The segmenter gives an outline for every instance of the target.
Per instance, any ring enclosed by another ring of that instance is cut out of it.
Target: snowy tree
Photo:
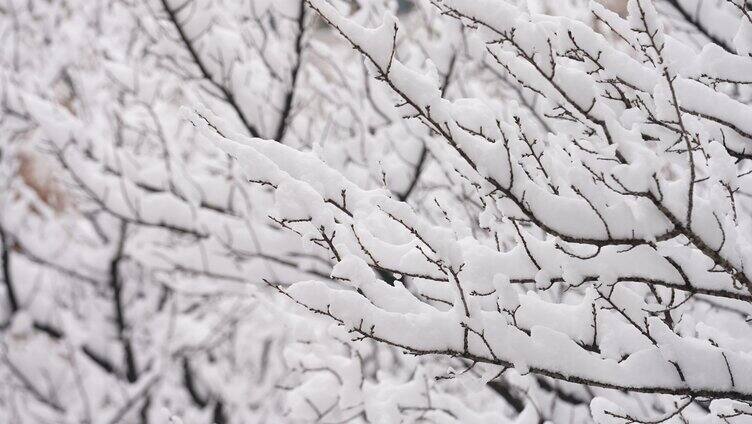
[[[305,273],[299,264],[273,255],[287,241],[266,225],[255,226],[245,182],[238,178],[232,164],[213,147],[200,142],[180,118],[179,104],[207,103],[235,118],[238,128],[253,136],[266,127],[265,135],[283,138],[294,110],[291,99],[299,71],[305,18],[279,23],[267,49],[278,52],[274,65],[279,79],[265,82],[252,95],[232,87],[232,80],[263,64],[251,49],[278,14],[301,13],[299,9],[271,10],[235,15],[225,8],[196,3],[198,14],[172,3],[25,2],[7,1],[7,60],[3,69],[3,180],[1,225],[3,246],[3,420],[9,422],[167,422],[160,416],[164,408],[188,421],[217,422],[272,418],[282,411],[275,395],[283,330],[273,303],[259,304],[257,291],[247,283],[259,278],[295,280]],[[247,45],[230,56],[215,49],[239,21],[253,19],[266,22],[259,34],[247,34]],[[250,124],[250,115],[265,117],[269,122]],[[224,65],[213,59],[219,54],[232,61]],[[204,23],[205,12],[216,15]]]
[[[752,5],[742,0],[633,0],[627,2],[461,0],[389,1],[58,0],[4,0],[0,7],[2,42],[0,81],[0,222],[1,258],[0,417],[7,422],[215,422],[442,422],[742,423],[752,419],[752,279],[752,152]]]

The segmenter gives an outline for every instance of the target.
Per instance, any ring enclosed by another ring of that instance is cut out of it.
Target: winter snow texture
[[[383,0],[180,0],[0,0],[0,288],[0,423],[590,423],[751,423],[752,415],[752,4],[745,0],[568,1],[420,0],[407,7]]]

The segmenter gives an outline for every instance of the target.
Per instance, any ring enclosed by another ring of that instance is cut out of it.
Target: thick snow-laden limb
[[[489,54],[523,84],[554,102],[552,106],[562,117],[584,126],[584,135],[600,136],[602,154],[563,140],[569,147],[552,140],[546,155],[552,163],[529,172],[521,163],[505,159],[514,147],[516,137],[490,116],[477,123],[484,115],[476,114],[471,118],[458,107],[453,107],[440,98],[438,88],[395,61],[389,63],[389,69],[372,60],[380,75],[419,118],[442,136],[459,156],[468,172],[477,175],[483,190],[501,193],[500,206],[509,215],[519,212],[546,232],[564,241],[590,245],[597,249],[610,245],[643,245],[684,235],[707,257],[728,275],[728,285],[737,282],[752,290],[739,250],[746,250],[744,232],[740,241],[726,242],[726,235],[735,232],[736,223],[725,219],[734,203],[725,202],[716,208],[694,208],[695,171],[681,177],[685,182],[668,183],[660,181],[659,172],[682,155],[658,155],[645,146],[643,138],[652,136],[624,126],[616,120],[619,109],[606,104],[609,98],[581,88],[587,86],[599,87],[593,75],[609,63],[610,48],[603,43],[602,37],[573,23],[558,22],[563,52],[580,56],[587,66],[596,68],[588,73],[557,64],[553,56],[545,60],[533,58],[533,51],[546,51],[553,42],[543,31],[545,25],[522,21],[520,25],[531,29],[523,32],[511,31],[516,12],[498,12],[503,18],[497,22],[486,12],[495,8],[474,3],[467,12],[446,5],[448,13],[464,17],[492,32],[488,46]],[[656,71],[652,79],[654,87],[636,90],[634,103],[644,105],[643,93],[658,90],[664,95],[678,91],[668,70],[663,70],[671,81],[668,88],[662,88]],[[679,128],[669,126],[664,130],[665,148],[670,149],[676,142],[676,133],[682,139],[691,137],[681,118]],[[717,183],[710,185],[704,198],[727,198],[729,182],[724,174]],[[570,160],[583,163],[578,175],[568,176],[569,181],[554,181]],[[537,183],[528,172],[536,173],[562,187],[551,191]],[[617,74],[609,85],[629,84],[637,78]],[[733,158],[716,149],[716,155],[727,163],[719,168],[733,168]],[[517,54],[497,50],[502,41],[509,43]],[[646,107],[648,125],[659,112]],[[625,75],[629,70],[628,63],[619,62],[618,71]],[[597,46],[600,40],[601,49],[590,53],[588,43]],[[705,149],[714,149],[721,141],[710,141]],[[630,62],[643,73],[650,72],[634,61]],[[587,195],[594,190],[599,190],[599,200]],[[358,46],[371,61],[367,46]],[[752,114],[752,109],[744,105],[738,106]],[[683,186],[690,186],[688,198]],[[650,83],[651,78],[643,78],[643,83]]]
[[[398,347],[414,354],[442,354],[465,357],[473,361],[521,367],[532,372],[580,383],[639,391],[749,400],[752,395],[751,383],[732,381],[731,374],[752,372],[752,359],[746,354],[712,346],[709,342],[679,337],[661,320],[646,313],[646,305],[631,290],[605,285],[588,290],[582,305],[577,307],[541,301],[535,294],[518,294],[511,310],[512,323],[497,308],[471,295],[478,287],[473,274],[465,275],[479,258],[465,244],[472,240],[456,240],[444,230],[428,225],[405,206],[377,191],[362,191],[316,158],[270,141],[246,140],[241,144],[215,135],[221,147],[239,160],[251,179],[277,187],[277,213],[285,215],[296,213],[295,222],[311,240],[325,243],[340,263],[333,271],[333,276],[356,290],[336,289],[322,283],[299,283],[284,291],[293,299],[316,313],[326,315],[347,328],[358,338],[369,338]],[[366,266],[379,267],[379,252],[392,250],[383,246],[377,248],[368,224],[390,220],[395,231],[401,226],[406,238],[401,245],[412,245],[418,252],[401,256],[418,259],[423,254],[427,274],[432,270],[444,274],[446,297],[454,306],[448,310],[442,311],[421,301],[399,283],[389,286],[378,280]],[[613,330],[623,335],[633,333],[632,337],[613,340]],[[620,314],[626,317],[626,323],[616,324]],[[204,118],[197,117],[193,119],[198,126]],[[501,289],[509,282],[495,283]],[[207,133],[213,131],[204,120]]]
[[[396,96],[404,117],[417,119],[435,133],[429,145],[432,154],[474,185],[485,206],[485,225],[514,231],[518,244],[504,253],[479,240],[430,223],[382,191],[363,191],[309,153],[298,153],[270,141],[245,139],[226,130],[203,112],[192,120],[242,164],[250,180],[276,189],[274,221],[325,249],[337,263],[332,275],[343,287],[311,281],[282,290],[299,304],[347,328],[356,339],[372,339],[412,353],[457,356],[588,385],[699,397],[750,400],[752,387],[742,381],[752,365],[747,351],[723,344],[703,332],[688,334],[680,330],[678,309],[708,297],[750,300],[750,221],[733,194],[745,186],[749,139],[744,118],[752,109],[702,80],[716,78],[704,59],[745,63],[747,59],[706,48],[697,63],[678,60],[666,46],[679,42],[664,35],[657,15],[649,2],[631,2],[628,22],[594,5],[593,14],[629,32],[621,35],[636,54],[630,55],[584,25],[567,19],[527,14],[503,2],[435,2],[438,9],[481,33],[489,60],[546,103],[546,117],[556,130],[548,134],[533,134],[523,125],[508,124],[483,102],[470,99],[452,102],[444,99],[434,79],[403,66],[393,44],[375,37],[393,26],[391,16],[376,30],[365,29],[341,16],[328,2],[311,0],[310,5],[358,50]],[[583,294],[574,304],[564,304],[537,294],[516,292],[512,285],[526,285],[543,292],[563,284]],[[684,293],[667,308],[645,302],[642,286],[659,298]],[[370,270],[391,272],[414,281],[409,288],[399,279],[389,286]],[[535,150],[539,136],[546,140],[545,150]],[[717,98],[712,109],[700,99]]]
[[[487,187],[503,194],[501,204],[520,211],[541,229],[563,240],[600,247],[608,245],[642,245],[683,235],[729,276],[729,280],[749,286],[749,278],[743,270],[746,245],[746,232],[739,232],[740,239],[727,243],[726,236],[734,234],[737,223],[726,218],[734,204],[727,201],[715,208],[692,206],[707,199],[728,197],[726,185],[733,184],[728,175],[720,175],[717,183],[705,185],[701,199],[686,195],[686,187],[694,188],[697,178],[695,171],[680,175],[675,183],[661,182],[659,176],[660,167],[676,166],[684,155],[666,154],[660,156],[647,148],[644,138],[650,136],[625,127],[615,119],[619,110],[607,104],[607,99],[578,88],[577,97],[591,96],[577,101],[570,87],[583,87],[582,81],[591,80],[594,87],[598,86],[592,76],[598,69],[586,73],[558,65],[553,56],[546,60],[535,59],[523,49],[537,38],[542,44],[536,50],[553,41],[543,33],[544,26],[522,21],[520,25],[530,27],[529,31],[515,33],[509,22],[515,14],[507,12],[498,24],[487,12],[480,18],[447,5],[448,12],[471,20],[474,24],[490,28],[489,54],[500,60],[504,55],[504,67],[521,66],[518,77],[529,79],[529,85],[559,104],[553,107],[585,127],[585,134],[600,135],[605,155],[588,154],[588,149],[567,153],[583,164],[582,177],[570,176],[570,187],[559,188],[552,193],[519,174],[517,163],[505,166],[503,146],[515,140],[491,120],[464,126],[465,116],[436,95],[427,97],[424,91],[412,96],[406,81],[412,73],[394,61],[389,71],[379,68],[382,77],[413,108],[418,116],[439,132],[472,170],[478,173]],[[564,21],[554,34],[565,34],[563,50],[568,54],[579,54],[587,66],[604,67],[609,52],[603,44],[601,50],[590,52],[578,44],[598,42],[602,37],[586,30],[579,41],[576,35],[577,25]],[[734,167],[732,158],[717,148],[719,141],[697,139],[698,147],[713,149],[714,161],[725,160],[725,166],[714,166],[709,162],[702,171],[703,179],[713,181],[705,173]],[[682,117],[664,136],[666,149],[671,149],[680,140],[691,137],[683,122],[688,118]],[[656,81],[651,89],[665,96],[681,89],[665,67],[655,73],[665,73],[671,82],[664,87]],[[556,172],[556,144],[549,147],[552,164],[538,171],[547,179],[561,178]],[[498,37],[510,44],[517,54],[510,56],[506,50],[495,53],[499,40],[491,37]],[[551,205],[562,204],[570,217],[551,214]],[[660,112],[646,107],[647,128]],[[587,193],[599,188],[602,199],[592,199]],[[614,84],[629,84],[629,79],[616,75]],[[614,70],[606,68],[609,73],[629,68],[627,63]],[[643,103],[641,89],[636,95],[635,102]],[[485,161],[500,164],[491,169]],[[752,111],[744,104],[736,109]],[[653,27],[639,31],[655,32]],[[481,9],[481,5],[464,7]],[[652,223],[656,228],[644,228]],[[609,146],[618,146],[611,152]]]

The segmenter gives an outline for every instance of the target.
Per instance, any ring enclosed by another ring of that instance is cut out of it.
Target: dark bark
[[[710,32],[710,31],[705,25],[700,22],[699,17],[695,18],[676,0],[666,0],[682,17],[686,21],[706,38],[715,44],[719,46],[729,53],[736,54],[735,50],[726,42]]]
[[[198,67],[202,77],[205,79],[219,91],[226,101],[236,113],[244,126],[252,137],[259,137],[260,133],[257,129],[248,119],[238,103],[233,93],[223,85],[214,80],[211,74],[200,57],[180,22],[176,11],[170,7],[167,0],[161,0],[162,5],[169,19],[177,31],[181,41],[190,55],[192,60]]]
[[[11,315],[15,313],[19,308],[19,303],[15,291],[12,280],[10,268],[10,241],[1,226],[0,229],[0,249],[2,249],[0,253],[0,259],[2,262],[2,276],[6,289]]]
[[[123,350],[125,365],[125,374],[128,382],[133,383],[137,381],[138,377],[138,371],[135,356],[130,337],[128,333],[129,329],[125,315],[122,287],[122,278],[120,274],[120,264],[124,257],[124,247],[126,238],[127,224],[124,220],[120,222],[120,234],[117,243],[116,250],[111,260],[109,268],[109,284],[112,291],[118,337],[121,343]]]
[[[294,50],[295,54],[295,61],[291,70],[291,81],[289,90],[285,97],[278,127],[274,139],[279,142],[282,142],[289,125],[290,114],[291,114],[298,77],[301,69],[303,48],[303,41],[305,30],[305,22],[306,12],[305,3],[301,0],[299,14],[297,21],[298,32],[296,37]]]

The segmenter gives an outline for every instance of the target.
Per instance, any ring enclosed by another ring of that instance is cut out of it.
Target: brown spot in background
[[[42,156],[30,150],[22,150],[17,156],[19,163],[18,174],[22,181],[37,194],[40,199],[52,209],[58,212],[64,211],[68,206],[67,195],[55,177],[53,166]]]

